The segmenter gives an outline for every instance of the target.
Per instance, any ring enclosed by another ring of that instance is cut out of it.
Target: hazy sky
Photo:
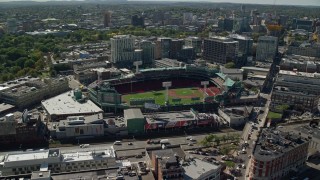
[[[225,2],[240,3],[244,3],[261,4],[273,4],[275,2],[276,5],[313,5],[320,6],[320,0],[198,0],[199,1],[217,2]],[[197,0],[164,0],[167,1],[192,1],[196,2]],[[163,0],[138,0],[141,1],[165,1]],[[132,0],[128,0],[130,1]]]
[[[239,3],[243,3],[262,4],[272,4],[275,2],[276,5],[307,5],[320,6],[320,0],[128,0],[131,1],[155,1],[153,2],[160,1],[175,1],[194,2],[204,1],[211,2],[224,2]],[[12,0],[0,0],[0,2],[3,2],[12,1]],[[34,0],[37,1],[48,1],[46,0]],[[13,0],[15,1],[20,1],[18,0]]]

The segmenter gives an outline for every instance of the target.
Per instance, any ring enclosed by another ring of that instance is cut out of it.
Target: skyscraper
[[[111,62],[113,63],[132,62],[135,60],[134,38],[130,35],[118,35],[111,38]]]
[[[206,60],[211,63],[225,64],[229,62],[235,61],[236,62],[237,61],[239,45],[239,42],[233,40],[229,38],[214,36],[215,37],[211,37],[204,40],[203,59]]]
[[[238,58],[238,62],[236,63],[238,66],[242,66],[246,64],[249,56],[252,56],[253,46],[253,39],[246,36],[236,35],[238,34],[235,34],[228,36],[239,43]]]
[[[108,11],[104,13],[104,27],[110,27],[111,25],[111,13],[112,12]]]
[[[173,59],[178,59],[179,55],[180,52],[183,46],[184,42],[183,40],[179,39],[174,39],[171,41],[170,52],[170,58]]]
[[[269,36],[260,36],[258,40],[257,48],[256,53],[256,60],[259,61],[269,61],[273,62],[273,60],[275,57],[278,50],[278,39],[277,37]]]
[[[156,41],[160,42],[161,52],[161,58],[169,58],[170,56],[171,45],[172,39],[170,38],[158,38],[158,40]]]
[[[142,50],[142,57],[143,65],[147,66],[152,65],[155,59],[155,44],[150,41],[141,41],[139,45]]]

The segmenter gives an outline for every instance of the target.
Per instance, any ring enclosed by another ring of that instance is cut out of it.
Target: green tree
[[[32,68],[34,66],[35,62],[33,60],[29,59],[25,61],[24,66],[26,69],[27,67]]]
[[[225,64],[225,68],[235,68],[235,63],[234,62],[230,62]]]

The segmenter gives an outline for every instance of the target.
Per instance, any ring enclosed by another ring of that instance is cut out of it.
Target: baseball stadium
[[[120,109],[125,109],[129,107],[136,107],[145,108],[146,103],[155,105],[159,107],[170,106],[177,106],[192,105],[216,102],[217,98],[234,86],[235,82],[220,73],[215,69],[204,68],[200,67],[187,66],[185,67],[163,68],[145,69],[138,72],[139,73],[131,74],[119,78],[107,80],[101,82],[97,81],[89,85],[89,91],[90,99],[101,107],[106,112],[115,112]],[[164,85],[165,83],[168,88],[167,90]]]

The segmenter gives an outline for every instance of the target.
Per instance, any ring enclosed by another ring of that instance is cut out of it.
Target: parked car
[[[87,148],[91,145],[89,144],[82,144],[78,147],[83,148]]]
[[[136,172],[135,171],[131,171],[130,173],[129,171],[129,176],[132,176],[130,177],[135,176],[136,176]]]

